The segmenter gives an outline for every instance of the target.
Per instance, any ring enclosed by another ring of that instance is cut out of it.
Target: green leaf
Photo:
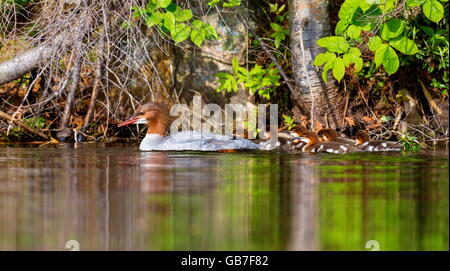
[[[408,55],[412,55],[418,53],[418,49],[416,44],[412,40],[405,37],[401,37],[390,41],[389,44],[391,46],[399,51],[404,54]]]
[[[360,3],[360,0],[346,0],[341,6],[341,7],[339,10],[338,15],[339,19],[349,21],[352,17],[355,12],[359,7]]]
[[[206,37],[206,33],[204,29],[200,28],[201,29],[194,29],[192,30],[190,35],[192,42],[198,46],[200,49],[201,47],[201,46]]]
[[[355,67],[355,71],[357,72],[361,70],[362,69],[363,61],[361,57],[361,53],[359,49],[355,47],[351,47],[348,53],[343,55],[343,60],[345,67],[348,67],[353,63]]]
[[[325,52],[325,53],[318,54],[315,58],[313,64],[317,66],[321,66],[325,64],[325,63],[330,61],[337,57],[336,56],[334,53],[329,52]]]
[[[331,36],[329,37],[325,37],[318,40],[317,43],[319,46],[327,48],[330,51],[338,53],[345,53],[348,51],[349,47],[348,43],[345,39],[345,38],[337,36]]]
[[[353,62],[354,64],[353,58],[354,60],[354,56],[350,54],[346,53],[348,54],[344,54],[343,57],[343,62],[345,66],[345,67],[349,67]]]
[[[205,28],[207,38],[210,39],[218,39],[219,37],[216,31],[213,26],[212,26],[208,24],[207,24]]]
[[[357,8],[351,18],[350,22],[354,25],[362,27],[364,30],[369,31],[373,29],[378,23],[383,12],[379,7],[378,5],[371,5],[369,9],[368,10],[364,12],[361,8]],[[362,1],[364,0],[359,0]]]
[[[359,72],[362,69],[363,65],[363,59],[361,57],[357,57],[359,58],[355,59],[355,72]]]
[[[375,36],[371,37],[368,43],[368,46],[371,51],[375,52],[381,46],[383,42],[381,38],[378,36]]]
[[[398,70],[399,66],[399,60],[398,56],[393,48],[386,44],[384,44],[380,46],[380,47],[375,53],[375,62],[377,66],[377,67],[382,64],[386,72],[390,75],[394,73]]]
[[[360,4],[359,6],[363,12],[365,12],[371,7],[372,3],[367,3],[371,1],[366,0],[362,0],[361,2],[360,0]]]
[[[175,18],[177,22],[184,22],[189,20],[193,18],[193,14],[191,10],[187,9],[183,9],[185,10],[181,10],[178,14],[177,12]]]
[[[377,67],[378,67],[382,64],[384,59],[384,55],[386,51],[389,46],[390,45],[384,44],[383,44],[375,51],[375,55],[374,59],[376,66]]]
[[[395,38],[401,35],[404,29],[404,23],[402,20],[398,19],[392,19],[386,23],[382,25],[381,30],[381,37],[385,40],[387,41],[393,38]]]
[[[192,27],[195,28],[201,28],[203,27],[205,23],[199,20],[194,20],[192,23]]]
[[[156,3],[159,8],[166,8],[170,5],[172,1],[170,0],[156,0]],[[154,0],[153,2],[155,2]]]
[[[151,1],[148,1],[148,2],[145,9],[147,13],[153,13],[157,7],[157,5]]]
[[[344,77],[345,71],[345,66],[343,61],[342,58],[339,57],[334,60],[333,70],[332,71],[334,77],[340,82],[340,80]]]
[[[164,16],[162,12],[156,11],[146,18],[146,25],[149,27],[151,27],[155,25],[160,25],[161,21],[162,21]]]
[[[219,78],[218,82],[219,80],[220,85],[217,89],[217,91],[220,91],[225,89],[226,91],[231,92],[232,91],[237,92],[238,89],[237,82],[233,76],[233,75],[226,73],[218,73],[214,75]]]
[[[444,13],[444,9],[442,5],[439,1],[435,0],[426,0],[422,8],[423,8],[423,12],[426,17],[432,21],[436,23],[440,21],[443,17]]]
[[[348,29],[347,30],[347,35],[352,39],[356,39],[360,37],[361,31],[361,27],[353,25],[350,25]]]
[[[232,62],[233,73],[236,75],[238,73],[239,67],[238,59],[235,57],[233,57]]]
[[[332,60],[331,60],[324,65],[322,73],[322,78],[326,83],[328,79],[327,76],[328,71],[333,68],[334,62],[334,61],[336,58],[336,57],[333,53],[334,57],[333,56]]]
[[[356,47],[351,47],[348,52],[348,54],[352,55],[356,57],[362,56],[361,55],[361,51]]]
[[[426,0],[407,0],[406,6],[411,7],[419,6],[423,4]]]
[[[348,21],[344,20],[339,20],[337,24],[336,25],[335,30],[335,34],[338,35],[342,34],[345,31],[349,24]]]
[[[433,28],[427,26],[423,26],[419,25],[419,29],[420,28],[427,34],[432,37],[434,36],[434,32]]]
[[[270,23],[270,25],[274,31],[283,31],[283,30],[282,26],[279,25],[275,23]]]
[[[186,40],[190,36],[191,28],[187,25],[183,23],[178,23],[180,24],[176,24],[174,28],[174,31],[171,32],[172,37],[176,44]]]
[[[174,29],[175,25],[175,18],[173,13],[171,12],[167,12],[163,14],[164,21],[163,26],[169,30],[171,33]]]
[[[385,12],[386,12],[394,8],[396,5],[397,0],[383,0],[379,5],[381,9]],[[368,1],[366,0],[361,0],[364,1]]]
[[[166,10],[175,14],[175,17],[180,13],[182,9],[181,8],[181,7],[172,2],[169,6],[165,8]]]

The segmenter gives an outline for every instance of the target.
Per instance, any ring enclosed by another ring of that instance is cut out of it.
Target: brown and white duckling
[[[293,138],[287,143],[292,146],[293,149],[297,149],[301,150],[305,145],[306,147],[306,143],[300,140],[300,137],[304,135],[304,133],[308,131],[305,127],[301,125],[297,125],[296,128],[295,126],[289,134]]]
[[[322,142],[335,142],[350,145],[354,145],[354,140],[353,140],[349,138],[338,137],[338,136],[337,132],[333,129],[321,129],[318,133],[318,135]]]
[[[397,142],[387,141],[374,140],[370,140],[369,134],[365,131],[363,130],[359,130],[356,134],[356,146],[366,151],[372,151],[376,152],[385,151],[402,151],[403,147],[399,144]]]
[[[359,152],[362,150],[357,147],[351,145],[334,142],[326,142],[320,143],[320,139],[316,133],[311,131],[303,132],[303,136],[298,139],[306,144],[301,148],[301,152],[317,153],[322,152],[339,154],[346,153],[355,152]]]

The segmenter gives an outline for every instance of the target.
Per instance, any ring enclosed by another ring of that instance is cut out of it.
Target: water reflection
[[[382,250],[448,250],[448,158],[442,155],[396,154],[387,156],[378,154],[322,155],[303,156],[280,153],[144,153],[125,145],[82,144],[77,146],[67,145],[41,147],[17,146],[0,146],[0,240],[0,250],[64,250],[66,240],[79,240],[81,250],[364,250],[365,241],[378,240]]]

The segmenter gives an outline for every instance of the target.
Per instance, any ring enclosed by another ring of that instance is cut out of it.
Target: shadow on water
[[[381,250],[448,250],[448,159],[446,154],[391,154],[369,153],[341,155],[314,155],[250,152],[225,154],[192,152],[166,153],[139,152],[136,147],[119,144],[83,144],[78,146],[68,145],[34,147],[19,145],[0,145],[0,250],[64,250],[67,240],[78,240],[81,250],[364,250],[367,240],[378,240]]]

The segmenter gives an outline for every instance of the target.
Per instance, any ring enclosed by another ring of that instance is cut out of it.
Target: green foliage
[[[19,127],[13,127],[8,131],[10,132],[1,133],[0,136],[0,141],[10,141],[23,140],[24,136],[27,136],[26,132],[23,128]],[[38,116],[39,117],[34,117],[26,119],[24,119],[23,123],[27,126],[33,129],[44,129],[46,126],[46,121],[44,117]]]
[[[400,137],[400,143],[401,141],[404,150],[411,151],[419,151],[420,149],[420,145],[416,137],[412,136],[409,136],[407,133],[406,135],[402,135],[401,139]]]
[[[21,6],[26,6],[26,5],[31,3],[35,1],[33,0],[6,0],[6,3],[9,4]]]
[[[225,0],[212,0],[208,2],[208,5],[212,7],[215,7],[222,2],[223,7],[233,7],[240,6],[242,0],[228,0],[226,3]]]
[[[422,7],[423,8],[423,12],[426,17],[432,21],[436,23],[440,21],[443,17],[444,13],[444,9],[441,3],[437,0],[426,0]]]
[[[132,8],[133,12],[133,18],[142,18],[149,28],[155,27],[159,27],[162,31],[170,36],[176,44],[183,42],[190,38],[193,43],[200,48],[206,39],[217,39],[218,35],[215,29],[210,25],[199,20],[193,19],[193,14],[191,10],[187,9],[183,9],[170,0],[150,0],[147,4],[145,8],[135,6]],[[127,20],[122,23],[122,27],[128,27],[131,25]]]
[[[38,116],[40,117],[35,117],[26,119],[24,120],[24,124],[29,127],[33,129],[44,129],[46,125],[46,121],[44,117],[42,117]]]
[[[417,65],[422,67],[426,72],[430,73],[432,80],[430,84],[432,87],[440,91],[442,95],[447,95],[449,87],[449,78],[448,74],[449,66],[449,38],[448,23],[448,19],[444,19],[438,24],[438,28],[432,27],[434,23],[423,21],[417,21],[418,27],[412,30],[413,34],[420,43],[421,47],[418,54],[414,55],[415,59],[411,59],[412,65]]]
[[[287,35],[289,35],[289,31],[286,29],[285,29],[280,25],[275,23],[271,23],[270,25],[275,33],[271,34],[271,37],[274,38],[274,42],[275,48],[279,48],[281,42],[285,40]]]
[[[325,65],[322,72],[322,77],[325,82],[327,81],[327,71],[332,70],[333,75],[339,82],[345,74],[345,68],[350,67],[353,63],[357,72],[362,68],[363,61],[361,57],[361,53],[359,49],[355,47],[350,48],[349,44],[345,38],[338,36],[334,36],[330,37],[327,37],[317,40],[317,44],[328,49],[328,51],[317,55],[314,61],[314,65],[319,66]]]
[[[274,22],[271,22],[270,25],[273,31],[274,32],[270,35],[274,40],[274,46],[278,49],[282,42],[286,40],[286,38],[289,34],[289,30],[283,27],[282,24],[287,14],[286,6],[282,4],[279,8],[278,3],[272,4],[269,3],[269,10],[272,15],[267,17],[269,17],[269,19],[275,14],[275,18]]]
[[[386,123],[394,119],[392,118],[394,117],[388,116],[387,116],[383,115],[380,119],[381,123]]]
[[[252,95],[256,93],[265,98],[270,99],[270,94],[274,91],[277,86],[280,86],[280,77],[278,69],[274,68],[274,63],[270,64],[267,69],[266,69],[256,64],[250,71],[244,68],[239,66],[237,58],[232,59],[233,74],[225,73],[218,73],[215,75],[218,79],[220,85],[217,89],[217,91],[238,92],[238,84],[243,84],[244,87],[249,90]]]
[[[318,66],[324,65],[322,77],[326,81],[328,71],[331,70],[334,77],[339,81],[343,78],[345,71],[353,62],[356,72],[360,70],[364,66],[359,49],[366,46],[375,53],[374,61],[377,68],[382,66],[388,75],[394,74],[398,69],[400,65],[400,58],[406,56],[421,53],[414,37],[410,39],[411,33],[410,29],[415,26],[403,16],[407,10],[413,7],[422,6],[423,15],[432,22],[437,23],[443,19],[444,8],[441,3],[448,0],[408,0],[407,6],[399,6],[400,2],[396,0],[377,1],[357,0],[345,0],[341,6],[338,14],[339,20],[336,26],[335,31],[336,36],[325,37],[317,41],[318,45],[327,49],[326,53],[317,55],[314,64]],[[368,31],[375,34],[366,43],[361,35]],[[431,28],[427,28],[427,32],[432,35]],[[397,12],[399,8],[404,9],[403,12]],[[353,53],[349,54],[351,49],[356,49]],[[449,52],[442,49],[441,53]],[[392,17],[394,13],[396,17]]]
[[[287,115],[283,114],[283,120],[285,125],[287,126],[288,130],[292,130],[293,128],[297,126],[297,125],[292,117]]]

